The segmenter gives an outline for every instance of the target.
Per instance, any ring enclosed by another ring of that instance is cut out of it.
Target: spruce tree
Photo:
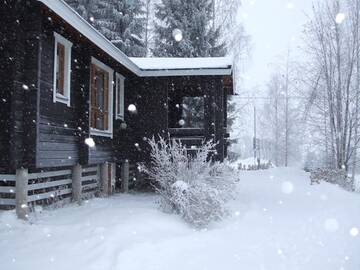
[[[144,39],[145,27],[145,22],[143,6],[141,0],[68,0],[68,3],[82,16],[87,20],[108,39],[128,56],[145,56],[146,52]]]
[[[155,13],[157,21],[155,24],[155,47],[153,51],[154,56],[167,57],[207,57],[224,56],[226,51],[224,44],[219,42],[220,36],[219,29],[214,29],[213,18],[213,6],[212,0],[161,0],[161,2],[155,6],[156,11]],[[176,41],[173,36],[173,31],[178,28],[182,33],[182,41]]]

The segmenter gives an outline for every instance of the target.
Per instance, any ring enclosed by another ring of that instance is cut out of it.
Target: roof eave
[[[140,76],[143,77],[155,77],[153,76],[160,77],[182,76],[211,76],[232,75],[232,68],[228,68],[224,69],[177,69],[155,70],[141,70],[141,72]]]
[[[113,58],[132,72],[139,76],[141,71],[139,67],[133,62],[123,53],[114,45],[110,42],[99,32],[76,12],[67,4],[63,1],[45,0],[38,0],[45,5],[72,26],[76,25],[76,30],[78,31],[96,45],[103,50]]]

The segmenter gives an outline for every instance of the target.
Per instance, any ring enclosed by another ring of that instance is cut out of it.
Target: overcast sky
[[[252,56],[249,62],[245,66],[245,88],[250,90],[255,87],[263,88],[268,80],[272,68],[271,63],[275,63],[281,55],[286,55],[289,45],[294,55],[296,51],[296,47],[302,42],[302,27],[306,20],[306,14],[310,14],[311,10],[312,0],[242,0],[242,6],[240,14],[241,18],[246,28],[252,39]]]

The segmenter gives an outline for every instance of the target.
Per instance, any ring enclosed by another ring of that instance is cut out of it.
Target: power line
[[[274,99],[274,97],[263,97],[259,96],[255,97],[248,97],[236,96],[233,98],[240,99]],[[306,97],[296,96],[288,96],[287,98],[291,99],[307,99]],[[287,99],[285,98],[287,97],[278,97],[276,98],[283,99]]]

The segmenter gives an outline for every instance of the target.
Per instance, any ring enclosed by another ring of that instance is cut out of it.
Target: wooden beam
[[[79,163],[78,165],[74,166],[72,170],[72,197],[73,201],[78,202],[79,204],[81,203],[82,195],[82,167]]]
[[[18,218],[20,219],[27,220],[28,218],[29,207],[28,206],[28,182],[29,178],[28,169],[21,168],[16,170],[16,213]]]

